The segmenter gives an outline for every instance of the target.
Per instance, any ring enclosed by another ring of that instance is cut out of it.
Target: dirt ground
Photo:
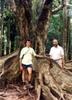
[[[27,90],[23,90],[23,87],[21,86],[19,86],[11,84],[10,85],[3,89],[0,89],[0,100],[36,100],[36,96],[37,97],[34,89],[30,90],[29,89]]]

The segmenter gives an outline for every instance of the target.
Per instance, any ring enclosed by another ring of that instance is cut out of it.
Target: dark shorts
[[[30,68],[32,68],[32,64],[27,65],[23,64],[22,63],[22,67],[25,69]]]

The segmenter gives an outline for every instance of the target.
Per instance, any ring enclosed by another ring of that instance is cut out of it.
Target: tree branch
[[[67,7],[72,7],[72,4],[66,4]]]
[[[63,9],[64,5],[59,5],[58,7],[52,10],[52,14],[54,14],[58,12],[59,10]]]
[[[59,10],[63,9],[63,7],[67,6],[68,7],[72,7],[72,4],[65,4],[67,5],[64,4],[62,5],[60,5],[56,8],[52,10],[52,14],[54,14],[58,12]]]

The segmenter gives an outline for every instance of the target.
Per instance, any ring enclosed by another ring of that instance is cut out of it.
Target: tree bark
[[[36,67],[35,71],[39,73],[38,75],[37,73],[37,77],[38,77],[36,81],[37,82],[36,89],[40,89],[36,91],[40,91],[41,89],[41,95],[44,99],[45,100],[49,100],[47,99],[52,100],[60,100],[58,99],[67,100],[67,99],[71,100],[72,94],[72,83],[71,76],[72,78],[72,73],[65,69],[63,71],[56,62],[52,60],[51,61],[52,62],[50,66],[50,60],[51,59],[45,58],[41,58],[43,59],[37,58],[37,62],[39,63],[36,63]],[[67,95],[70,95],[70,97],[67,97]],[[41,86],[40,88],[38,87]],[[40,96],[39,92],[38,93]]]
[[[25,0],[17,0],[19,1],[15,0],[14,1],[14,5],[15,5],[13,9],[14,12],[16,16],[16,20],[17,24],[16,22],[17,26],[17,27],[19,31],[21,41],[21,45],[24,46],[24,43],[27,38],[29,38],[30,33],[29,35],[30,31],[31,23],[31,1]]]
[[[69,0],[65,0],[63,1],[65,6],[64,6],[63,10],[64,16],[64,26],[63,39],[63,44],[65,55],[65,60],[68,60],[68,54],[67,56],[68,53],[68,49],[67,44],[68,40],[67,42],[68,34],[68,25],[67,27],[68,23],[68,13],[67,4],[69,4]]]
[[[3,39],[4,37],[3,38],[4,28],[3,26],[4,22],[3,14],[4,8],[4,0],[1,0],[1,27],[0,40],[0,56],[3,56],[4,51],[3,53],[4,49],[3,51],[4,47]],[[3,42],[3,46],[2,44]]]
[[[36,45],[36,49],[38,50],[37,53],[40,54],[45,54],[45,45],[47,37],[49,24],[51,16],[52,6],[52,0],[50,1],[51,0],[46,0],[44,6],[44,7],[40,16],[38,20],[36,31],[36,40],[37,38]]]
[[[38,96],[37,100],[41,100],[42,97],[45,100],[58,100],[60,99],[65,100],[69,99],[67,100],[71,100],[72,96],[72,72],[69,70],[65,69],[61,69],[59,65],[54,61],[48,58],[49,57],[45,57],[39,58],[37,57],[35,60],[33,68],[34,68],[34,73],[33,73],[35,77],[33,77],[35,82],[35,89],[37,93],[37,98]],[[6,61],[2,64],[3,66],[1,67],[0,65],[0,68],[4,68],[4,73],[0,74],[0,86],[3,87],[1,86],[6,85],[6,83],[12,82],[12,81],[17,79],[17,76],[18,78],[20,74],[19,70],[18,57],[17,59],[18,52],[17,52],[13,54],[8,56],[4,61]]]

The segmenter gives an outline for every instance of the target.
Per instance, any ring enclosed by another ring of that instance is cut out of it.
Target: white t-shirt
[[[28,47],[25,47],[21,50],[21,52],[20,52],[20,59],[22,59],[22,64],[29,65],[29,64],[34,64],[32,63],[32,58],[33,58],[33,56],[36,56],[36,54],[33,48],[30,47],[28,48]],[[25,55],[23,56],[23,55]],[[23,58],[22,58],[23,57]]]
[[[55,47],[54,46],[50,49],[50,53],[49,54],[51,58],[52,59],[56,60],[61,59],[64,55],[64,51],[62,47],[58,45],[59,46]]]

